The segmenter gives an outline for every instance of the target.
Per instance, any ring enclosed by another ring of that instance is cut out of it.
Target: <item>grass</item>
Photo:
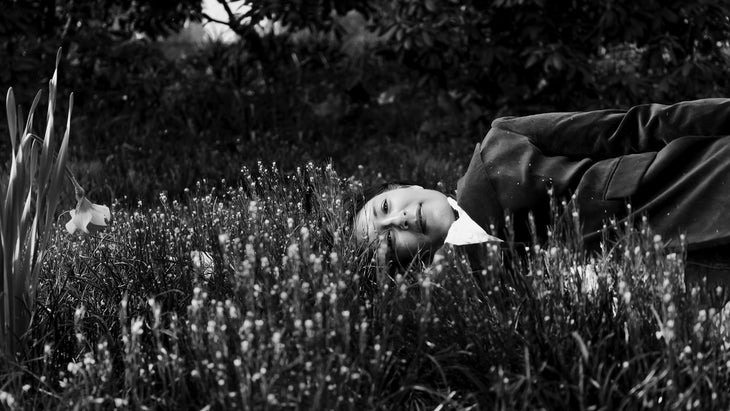
[[[202,182],[181,202],[162,197],[154,207],[114,209],[114,225],[95,236],[72,237],[60,230],[53,232],[43,265],[26,360],[5,366],[0,402],[8,409],[249,409],[638,409],[721,409],[729,407],[730,355],[725,327],[728,314],[700,302],[716,290],[683,290],[682,257],[668,254],[646,226],[620,228],[619,238],[599,255],[587,255],[564,234],[556,233],[545,246],[516,251],[529,256],[523,263],[507,264],[501,252],[484,249],[485,270],[472,274],[458,250],[433,267],[395,274],[357,260],[349,239],[343,195],[360,181],[340,178],[332,167],[307,164],[290,174],[264,164],[252,170],[242,169],[239,182],[224,190],[209,187],[221,185]],[[194,264],[191,251],[210,254],[213,267]]]
[[[453,188],[471,149],[461,140],[412,136],[406,141],[397,133],[387,139],[357,135],[334,149],[355,158],[361,149],[372,158],[344,179],[332,165],[303,162],[294,145],[273,138],[238,141],[235,153],[250,153],[247,161],[274,145],[273,156],[286,155],[287,166],[259,163],[226,180],[203,180],[181,196],[172,191],[133,206],[131,184],[140,184],[146,194],[166,184],[151,178],[124,177],[113,211],[114,221],[108,229],[89,236],[71,236],[62,228],[68,216],[60,215],[50,227],[38,269],[39,281],[23,357],[0,364],[0,403],[7,409],[580,409],[725,409],[730,407],[730,335],[725,327],[730,313],[719,309],[726,294],[711,287],[684,289],[682,254],[667,250],[644,222],[615,228],[619,233],[596,254],[587,254],[575,237],[576,225],[558,226],[547,243],[524,250],[481,249],[484,269],[473,273],[461,250],[449,250],[445,259],[429,267],[415,266],[400,274],[359,259],[350,238],[346,195],[361,186],[383,179],[376,171],[382,169],[387,176],[430,182],[439,181],[446,192]],[[228,154],[220,168],[238,168],[234,154]],[[206,150],[192,145],[185,150]]]

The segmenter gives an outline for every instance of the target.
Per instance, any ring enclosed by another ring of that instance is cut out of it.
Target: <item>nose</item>
[[[413,227],[415,222],[415,218],[408,215],[406,211],[403,211],[396,214],[391,215],[383,218],[382,225],[381,229],[398,228],[402,230],[406,231]]]

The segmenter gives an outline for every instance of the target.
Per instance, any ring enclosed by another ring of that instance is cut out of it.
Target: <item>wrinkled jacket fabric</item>
[[[585,112],[552,113],[496,119],[482,143],[477,145],[466,173],[457,184],[457,202],[472,218],[489,232],[504,238],[511,236],[505,230],[504,215],[512,215],[515,241],[530,241],[528,213],[533,212],[538,239],[544,239],[547,227],[551,222],[549,188],[556,198],[568,200],[578,208],[582,232],[587,244],[598,244],[604,222],[612,218],[618,219],[647,217],[650,227],[672,245],[678,243],[679,234],[685,234],[689,251],[730,243],[730,99],[705,99],[669,105],[654,104],[637,106],[627,110],[604,110]]]

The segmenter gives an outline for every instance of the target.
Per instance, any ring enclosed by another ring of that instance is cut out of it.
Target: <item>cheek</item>
[[[453,211],[450,206],[446,207],[438,203],[433,209],[432,217],[436,226],[449,226],[453,219]]]
[[[407,238],[404,238],[403,246],[402,248],[412,255],[414,255],[420,251],[430,248],[432,240],[424,235],[419,234],[415,235],[409,234]]]

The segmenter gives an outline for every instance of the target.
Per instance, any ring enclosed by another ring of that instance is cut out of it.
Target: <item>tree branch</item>
[[[229,26],[230,26],[230,22],[217,19],[212,17],[206,13],[203,12],[202,15],[205,19],[211,22],[222,24]]]
[[[225,0],[218,0],[218,4],[219,2],[224,8],[228,16],[230,21],[229,25],[235,32],[240,23],[241,19],[238,19],[231,9],[227,1]],[[232,27],[231,23],[236,25],[236,27]]]

